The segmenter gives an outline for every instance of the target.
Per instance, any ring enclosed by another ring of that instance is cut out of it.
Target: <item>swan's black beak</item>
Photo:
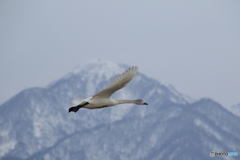
[[[143,105],[148,105],[148,103],[143,103]]]

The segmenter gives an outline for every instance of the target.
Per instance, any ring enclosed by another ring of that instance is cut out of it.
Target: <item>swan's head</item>
[[[140,99],[136,99],[138,100],[135,100],[136,104],[141,105],[147,105],[149,104]]]

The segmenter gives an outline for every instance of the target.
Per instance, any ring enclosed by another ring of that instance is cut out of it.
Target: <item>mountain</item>
[[[76,113],[68,113],[72,98],[77,97],[87,98],[108,85],[117,75],[125,71],[129,66],[101,60],[93,60],[78,67],[62,78],[53,82],[45,88],[30,88],[22,91],[0,106],[0,160],[58,160],[62,159],[67,160],[92,160],[96,159],[113,160],[122,160],[131,159],[146,160],[173,159],[186,160],[190,159],[201,160],[213,159],[210,155],[211,151],[221,152],[236,151],[240,152],[240,118],[225,109],[219,104],[211,99],[205,98],[195,101],[175,90],[173,86],[168,86],[161,83],[138,72],[134,79],[123,89],[114,94],[112,98],[121,99],[136,99],[141,98],[149,104],[148,106],[140,106],[131,104],[127,104],[106,108],[91,110],[82,108]],[[235,159],[240,157],[232,157],[218,156],[217,159]]]

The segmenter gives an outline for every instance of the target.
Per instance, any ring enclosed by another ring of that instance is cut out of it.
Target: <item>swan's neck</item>
[[[118,104],[132,103],[136,104],[136,101],[134,100],[115,100],[115,103]]]

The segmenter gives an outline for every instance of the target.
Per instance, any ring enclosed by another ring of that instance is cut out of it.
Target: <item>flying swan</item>
[[[133,103],[139,105],[148,105],[147,103],[140,99],[134,100],[119,100],[111,99],[110,96],[115,92],[118,90],[119,90],[126,86],[134,77],[139,67],[133,66],[117,77],[115,78],[111,84],[101,91],[100,91],[93,96],[89,98],[85,99],[78,104],[70,108],[69,107],[69,112],[77,112],[80,108],[84,107],[82,108],[94,109],[107,107],[116,105],[120,104],[129,103]]]

